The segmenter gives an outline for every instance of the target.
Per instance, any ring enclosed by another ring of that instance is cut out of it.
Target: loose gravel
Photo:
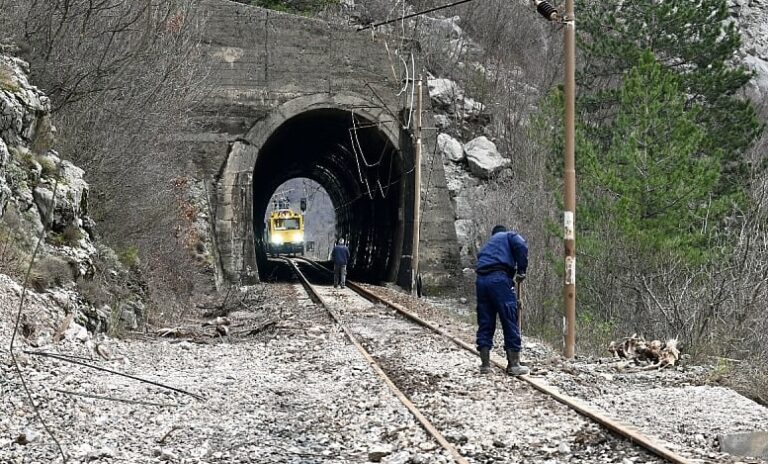
[[[406,462],[441,463],[449,461],[347,341],[324,312],[299,295],[301,289],[291,285],[295,307],[282,309],[284,318],[276,331],[256,339],[231,343],[224,339],[214,345],[151,339],[143,341],[98,340],[109,347],[113,360],[96,363],[205,396],[204,402],[185,395],[48,358],[21,355],[21,370],[43,417],[73,462],[180,463],[336,463],[367,462],[370,456],[383,462]],[[0,418],[0,463],[61,463],[54,444],[37,421],[6,350],[0,357],[0,386],[4,414]],[[93,357],[86,343],[74,339],[42,349]],[[154,406],[114,402],[62,393],[58,390],[163,404]],[[241,314],[232,319],[248,318]]]
[[[339,463],[382,462],[392,464],[451,462],[446,453],[427,435],[322,310],[310,302],[298,284],[273,284],[268,292],[273,300],[263,309],[230,314],[234,334],[274,318],[279,322],[254,336],[229,336],[205,339],[165,339],[149,335],[123,340],[91,335],[73,323],[60,343],[51,343],[52,335],[66,319],[57,306],[57,294],[33,294],[24,310],[26,327],[34,331],[17,339],[16,351],[23,375],[42,416],[73,463]],[[655,463],[660,461],[499,371],[484,377],[477,373],[478,360],[445,340],[400,318],[386,308],[357,300],[350,290],[325,288],[326,295],[400,386],[472,463]],[[733,457],[717,452],[717,435],[759,430],[768,422],[767,410],[727,389],[702,385],[705,369],[690,365],[673,370],[634,373],[621,371],[610,359],[565,360],[544,345],[526,339],[526,358],[542,369],[541,379],[666,443],[671,448],[702,463],[764,463],[757,459]],[[56,447],[39,423],[7,351],[21,289],[0,277],[0,464],[61,463]],[[429,320],[472,343],[471,304],[442,300],[439,307],[388,289],[376,288],[377,292],[396,299]],[[39,350],[81,356],[98,365],[202,395],[205,400],[53,359],[25,354],[21,350]],[[97,396],[134,402],[110,401]],[[453,316],[462,307],[465,314]]]
[[[578,357],[574,360],[567,360],[546,345],[526,338],[524,342],[524,359],[528,360],[538,373],[537,377],[568,395],[584,401],[600,412],[636,428],[646,435],[656,439],[672,450],[690,458],[695,462],[714,463],[768,463],[758,458],[734,456],[719,452],[718,436],[744,432],[766,431],[768,426],[768,409],[728,389],[706,384],[711,369],[703,366],[685,365],[670,369],[636,372],[622,368],[622,364],[611,358],[592,358]],[[474,306],[472,302],[447,299],[426,301],[422,299],[417,300],[404,293],[381,287],[366,287],[378,294],[404,305],[421,317],[436,323],[443,329],[468,342],[473,344],[476,327],[471,322]],[[496,359],[502,359],[503,353],[499,347],[504,344],[499,330],[496,340]]]

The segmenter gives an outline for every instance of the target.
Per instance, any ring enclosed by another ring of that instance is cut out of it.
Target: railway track
[[[285,259],[315,303],[324,307],[372,368],[433,439],[456,463],[503,462],[547,463],[566,462],[629,462],[687,464],[693,462],[632,428],[604,415],[582,402],[564,395],[534,377],[524,376],[513,378],[502,375],[480,376],[477,372],[477,352],[473,346],[415,315],[399,304],[391,302],[352,282],[348,282],[348,289],[332,289],[327,269],[307,259]],[[506,366],[494,359],[493,363],[501,370]],[[578,460],[557,461],[567,455]]]

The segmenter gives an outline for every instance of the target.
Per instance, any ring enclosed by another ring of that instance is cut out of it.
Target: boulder
[[[431,99],[436,106],[451,111],[456,101],[464,99],[464,93],[457,83],[449,79],[443,78],[434,78],[427,81],[428,85],[429,93]]]
[[[458,84],[450,79],[442,78],[432,78],[428,80],[429,94],[435,108],[446,112],[450,114],[455,114],[464,119],[483,119],[486,115],[486,106],[469,97],[465,96],[464,92]]]
[[[484,136],[481,136],[465,144],[464,147],[470,170],[476,176],[486,179],[490,177],[511,162],[509,160],[501,156],[495,144]]]
[[[459,141],[447,134],[443,133],[438,135],[437,140],[438,148],[443,156],[453,162],[461,162],[465,157],[462,145]]]

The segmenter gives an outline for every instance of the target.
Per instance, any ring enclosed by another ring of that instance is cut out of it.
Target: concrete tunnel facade
[[[389,281],[409,285],[414,212],[413,137],[405,127],[410,103],[404,95],[382,40],[322,21],[266,10],[224,0],[204,0],[201,4],[208,14],[203,50],[211,69],[208,79],[212,89],[201,102],[188,132],[180,136],[180,148],[191,154],[197,172],[211,188],[211,234],[216,255],[217,284],[253,282],[267,278],[263,218],[275,189],[286,180],[302,176],[318,182],[329,194],[336,210],[337,236],[348,238],[354,259],[350,271],[352,278],[375,282]],[[420,269],[426,286],[443,286],[458,269],[458,249],[453,222],[454,218],[440,156],[435,151],[436,132],[427,132],[421,165],[425,181],[421,188]],[[431,126],[431,114],[426,111],[425,126]]]

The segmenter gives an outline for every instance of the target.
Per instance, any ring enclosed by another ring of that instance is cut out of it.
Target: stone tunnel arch
[[[228,257],[220,263],[227,280],[246,281],[267,278],[267,256],[265,251],[263,218],[271,196],[279,185],[292,178],[305,177],[318,182],[330,195],[335,208],[337,236],[347,238],[354,258],[349,273],[359,279],[371,281],[394,281],[399,274],[404,241],[411,232],[403,218],[408,212],[412,166],[409,137],[404,137],[397,120],[381,106],[352,95],[331,95],[326,94],[300,97],[283,104],[255,124],[245,136],[233,145],[219,179],[219,204],[224,206],[216,216],[217,240],[221,245],[220,255]]]

